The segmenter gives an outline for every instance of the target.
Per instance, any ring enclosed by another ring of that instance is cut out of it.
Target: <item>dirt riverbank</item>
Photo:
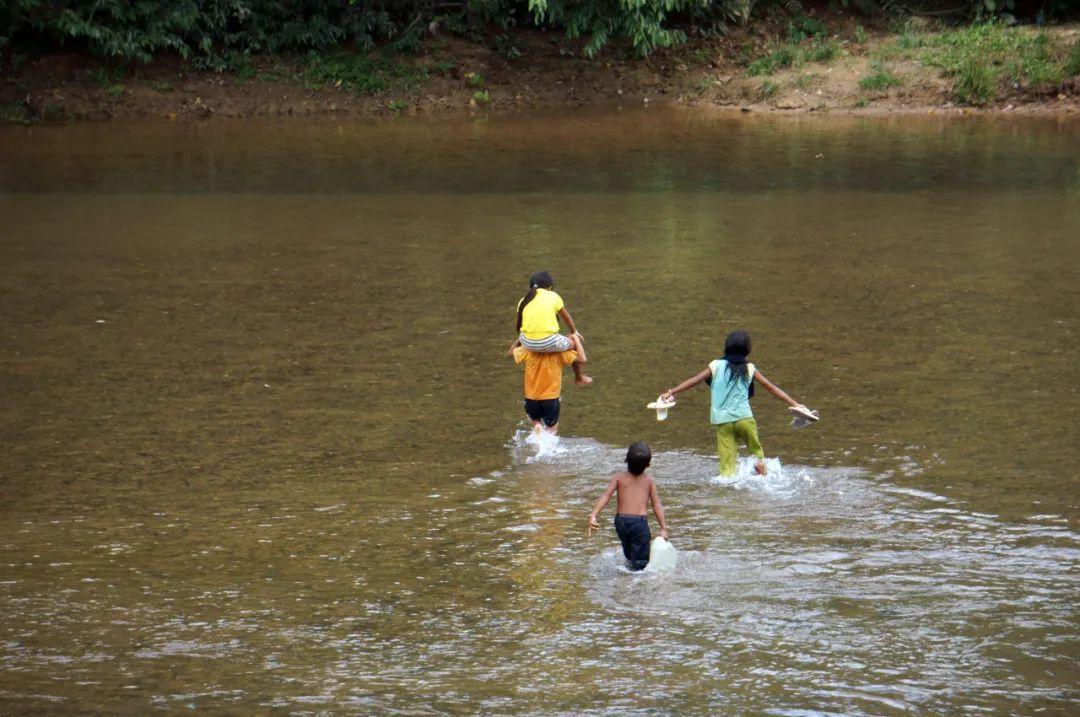
[[[997,77],[990,94],[975,102],[958,89],[958,77],[944,66],[953,49],[939,29],[916,26],[893,32],[862,27],[850,16],[825,17],[829,34],[793,42],[779,25],[737,29],[720,38],[700,38],[642,60],[614,51],[593,59],[582,57],[580,46],[555,33],[523,32],[515,34],[512,52],[445,36],[432,37],[421,54],[357,66],[314,66],[309,58],[254,57],[238,72],[199,71],[176,59],[162,59],[146,65],[111,69],[81,54],[55,54],[25,62],[0,85],[0,121],[12,122],[155,117],[218,117],[424,114],[667,104],[763,112],[839,112],[856,114],[1006,112],[1080,116],[1080,78],[1066,71],[1050,81],[1034,82]],[[1061,26],[1043,30],[1016,28],[1007,31],[1022,39],[1040,32],[1062,57],[1080,41],[1080,27]]]

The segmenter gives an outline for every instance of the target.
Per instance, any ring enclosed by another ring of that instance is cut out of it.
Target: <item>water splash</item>
[[[778,458],[768,458],[764,460],[766,471],[764,475],[759,475],[756,470],[757,459],[751,456],[739,458],[735,476],[713,476],[708,480],[711,485],[729,487],[739,490],[750,490],[774,495],[778,497],[792,497],[802,491],[813,487],[815,480],[807,467],[792,467],[786,470]]]
[[[560,455],[566,454],[569,450],[562,446],[559,435],[551,430],[543,429],[537,426],[524,424],[515,431],[508,444],[515,464],[528,464],[546,461]]]

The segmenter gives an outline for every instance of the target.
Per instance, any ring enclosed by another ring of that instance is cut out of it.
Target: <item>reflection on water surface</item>
[[[1076,125],[1033,122],[746,121],[650,112],[604,117],[500,118],[478,123],[265,123],[96,125],[0,130],[0,290],[3,296],[0,427],[1,543],[0,701],[8,711],[145,713],[150,709],[391,713],[716,713],[738,709],[782,715],[1074,711],[1077,675],[1077,339],[1080,152]],[[795,433],[777,401],[754,399],[766,451],[784,466],[767,480],[717,485],[704,392],[688,395],[661,425],[643,404],[717,355],[724,333],[741,325],[755,336],[754,361],[779,384],[823,413],[822,424]],[[528,272],[549,267],[589,343],[593,388],[565,392],[563,452],[537,460],[510,439],[520,419],[520,374],[502,355]],[[649,440],[681,563],[675,574],[628,576],[619,570],[612,530],[586,540],[583,519],[630,440]]]

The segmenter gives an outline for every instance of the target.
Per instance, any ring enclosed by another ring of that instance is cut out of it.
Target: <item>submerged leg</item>
[[[758,475],[766,475],[766,470],[763,448],[759,438],[755,419],[751,418],[745,418],[735,423],[735,431],[746,446],[749,452],[758,459],[755,465],[755,470]]]

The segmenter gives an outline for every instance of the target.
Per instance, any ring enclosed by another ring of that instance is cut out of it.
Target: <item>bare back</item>
[[[615,476],[617,483],[617,514],[646,516],[653,480],[647,473],[636,476],[628,471],[623,471]]]

